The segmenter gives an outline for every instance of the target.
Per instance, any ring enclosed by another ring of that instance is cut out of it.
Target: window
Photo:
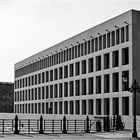
[[[91,52],[90,43],[90,39],[88,42],[88,54],[92,53]]]
[[[109,115],[110,113],[110,99],[109,98],[105,98],[104,101],[104,115]]]
[[[106,34],[104,34],[103,37],[103,49],[107,48],[106,47]]]
[[[71,96],[75,95],[73,94],[74,90],[74,86],[73,83],[75,82],[71,81],[70,81],[69,85],[70,84],[69,92],[70,96]]]
[[[50,85],[50,98],[53,98],[53,85]]]
[[[46,82],[50,81],[49,80],[49,71],[46,71]]]
[[[109,77],[110,79],[109,74],[105,74],[107,75],[104,75],[104,93],[109,93],[110,91],[110,81]]]
[[[42,99],[44,99],[45,98],[45,94],[44,87],[42,87]]]
[[[89,115],[93,115],[93,99],[89,99],[88,102],[88,113]]]
[[[113,115],[119,115],[119,98],[113,98]]]
[[[126,28],[126,41],[129,41],[129,25],[127,25]]]
[[[70,70],[69,74],[70,72],[70,76],[71,78],[74,74],[73,75],[74,69],[73,71],[74,67],[73,69],[73,64],[70,64],[70,69],[68,70]]]
[[[63,112],[63,108],[62,103],[64,102],[60,101],[59,104],[59,114],[62,114]]]
[[[116,44],[119,44],[120,42],[120,33],[118,28],[116,31]]]
[[[76,62],[75,65],[75,75],[79,75],[80,73],[80,62]]]
[[[81,45],[81,56],[83,56],[84,49],[83,48],[83,42]]]
[[[72,115],[73,113],[74,115],[74,102],[72,101],[70,101],[70,107],[69,105],[70,112],[68,113]]]
[[[54,114],[57,114],[57,102],[54,102]]]
[[[53,81],[53,70],[51,70],[50,73],[50,81]]]
[[[68,82],[65,82],[64,85],[64,97],[68,97]]]
[[[58,69],[54,69],[54,80],[57,80],[58,78]]]
[[[68,114],[68,101],[64,101],[64,114]]]
[[[92,39],[91,42],[91,51],[93,54],[94,50],[94,39]]]
[[[67,78],[68,76],[68,66],[64,66],[64,78]]]
[[[121,43],[124,43],[124,27],[122,27],[121,30]]]
[[[123,48],[122,51],[122,65],[126,65],[129,64],[129,48]]]
[[[122,91],[127,91],[129,87],[129,71],[124,71],[122,72],[122,76],[125,76],[127,78],[127,82],[126,83],[123,83],[123,81],[122,81]],[[125,85],[124,85],[125,84]]]
[[[45,75],[43,71],[42,76],[42,82],[43,84],[45,82],[45,78],[44,80],[45,76],[43,75]]]
[[[86,95],[86,79],[82,79],[82,88],[81,86],[82,90],[82,95]]]
[[[86,60],[83,60],[82,63],[82,74],[86,74]]]
[[[89,74],[91,72],[93,72],[94,65],[93,62],[93,58],[89,58],[88,61],[88,70]]]
[[[93,85],[94,87],[93,82],[93,77],[92,77],[88,79],[88,94],[93,94]]]
[[[101,76],[96,76],[96,94],[100,94],[101,92]]]
[[[54,98],[57,98],[58,96],[58,92],[57,94],[58,90],[57,84],[55,84],[54,87]]]
[[[63,68],[61,66],[59,69],[59,79],[62,79],[63,77]]]
[[[41,89],[42,88],[38,87],[38,99],[41,99]],[[28,94],[30,95],[29,92]]]
[[[74,50],[75,48],[75,58],[77,58],[77,46],[75,46]]]
[[[78,115],[80,114],[80,102],[81,101],[77,100],[75,102],[75,114]]]
[[[71,60],[71,48],[69,48],[69,60]]]
[[[102,36],[100,36],[99,39],[99,50],[102,50]]]
[[[48,109],[48,102],[46,102],[46,114],[49,114]]]
[[[84,45],[84,55],[87,55],[87,42],[85,42]]]
[[[119,51],[117,50],[118,51],[113,51],[112,58],[112,66],[114,67],[118,67],[119,65]]]
[[[95,38],[95,51],[98,51],[98,38]]]
[[[111,32],[112,36],[112,46],[116,45],[115,44],[115,31],[113,31]]]
[[[96,99],[96,115],[101,115],[101,99]]]
[[[74,59],[74,47],[72,47],[72,59]]]
[[[46,99],[50,98],[49,97],[49,86],[46,86]]]
[[[59,85],[59,97],[63,97],[63,88],[62,90],[63,87],[61,82]]]
[[[80,57],[80,43],[78,46],[78,57]]]
[[[76,80],[75,83],[75,96],[79,96],[80,94],[80,80]]]
[[[110,47],[110,33],[107,33],[107,47]]]
[[[118,92],[119,90],[119,73],[113,73],[113,78],[112,76],[113,80],[113,92]]]
[[[129,115],[129,97],[123,97],[122,100],[122,115]]]
[[[86,100],[82,100],[82,115],[86,115]]]
[[[101,69],[101,56],[96,56],[96,71],[100,71]]]
[[[110,57],[109,53],[105,53],[107,54],[104,54],[104,69],[109,69],[110,63]]]

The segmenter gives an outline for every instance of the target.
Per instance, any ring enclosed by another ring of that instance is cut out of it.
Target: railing
[[[85,120],[67,120],[65,116],[64,116],[63,120],[52,120],[47,119],[43,120],[43,118],[41,115],[40,119],[18,119],[17,115],[16,117],[15,115],[15,119],[0,119],[0,134],[13,133],[17,134],[22,133],[41,133],[39,134],[48,133],[46,134],[51,133],[85,133],[96,132],[100,132],[102,131],[107,132],[117,130],[123,130],[124,128],[124,124],[121,120],[119,116],[109,117],[110,116],[100,118],[100,117],[90,120],[88,116],[87,117]]]

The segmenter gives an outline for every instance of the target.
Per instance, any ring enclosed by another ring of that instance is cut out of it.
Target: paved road
[[[24,140],[22,139],[31,140],[37,140],[54,139],[59,139],[63,140],[68,139],[78,139],[83,140],[81,139],[86,140],[84,139],[89,140],[87,139],[103,140],[109,139],[112,140],[135,140],[133,137],[133,139],[131,138],[132,134],[130,131],[119,131],[121,132],[116,132],[100,133],[90,133],[86,134],[88,133],[82,134],[22,134],[16,135],[14,134],[0,135],[0,140]],[[139,134],[138,136],[140,136]]]

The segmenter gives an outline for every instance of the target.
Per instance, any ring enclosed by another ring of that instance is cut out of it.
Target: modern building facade
[[[0,113],[14,113],[14,83],[6,82],[0,82]]]
[[[81,117],[90,116],[115,115],[132,116],[132,109],[133,101],[132,103],[133,94],[127,91],[123,85],[122,80],[122,75],[125,75],[128,79],[128,83],[130,87],[135,77],[140,84],[140,25],[140,11],[131,10],[118,16],[92,28],[53,46],[22,61],[15,64],[15,76],[14,107],[15,113],[34,114],[51,114],[52,117],[56,116],[60,117],[65,115],[69,117]],[[137,95],[137,107],[139,104],[139,95]],[[137,108],[137,114],[140,114],[140,109]]]

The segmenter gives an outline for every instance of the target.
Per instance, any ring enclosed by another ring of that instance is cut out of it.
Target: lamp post
[[[132,136],[133,138],[137,138],[136,122],[136,93],[140,91],[140,89],[136,80],[135,78],[134,80],[130,88],[129,89],[128,81],[128,77],[127,77],[124,75],[122,75],[122,79],[124,86],[126,89],[128,91],[133,93],[133,129]]]

